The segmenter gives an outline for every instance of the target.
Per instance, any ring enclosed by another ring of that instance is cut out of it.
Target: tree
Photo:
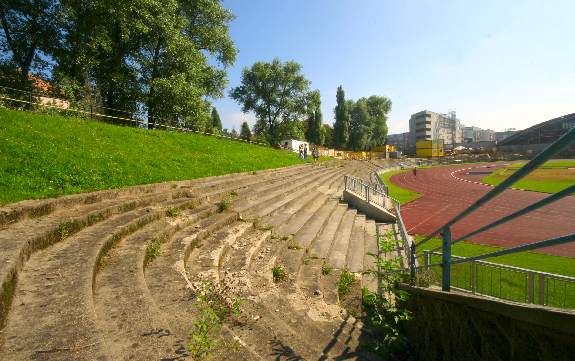
[[[317,145],[322,145],[322,135],[321,131],[322,119],[322,115],[320,107],[321,103],[319,91],[316,90],[310,94],[310,99],[308,103],[308,110],[309,114],[307,122],[305,137],[307,141]]]
[[[62,42],[54,54],[57,65],[54,73],[61,79],[70,79],[78,84],[87,84],[90,91],[101,95],[103,105],[133,112],[146,110],[149,127],[153,128],[160,119],[173,125],[185,125],[201,131],[211,127],[210,116],[211,106],[206,98],[222,97],[226,81],[225,69],[235,62],[236,50],[228,32],[228,25],[234,16],[223,7],[220,0],[200,0],[191,2],[182,0],[132,0],[127,7],[125,2],[61,0],[63,17],[61,24]]]
[[[387,97],[373,95],[366,99],[367,105],[367,109],[371,119],[372,129],[370,140],[370,146],[380,146],[386,144],[387,138],[387,114],[391,109],[392,103]]]
[[[306,106],[309,96],[309,87],[310,83],[301,73],[301,65],[292,61],[282,62],[276,58],[271,63],[257,62],[250,68],[243,68],[241,85],[232,89],[229,95],[241,105],[244,112],[253,111],[257,115],[256,130],[259,134],[266,133],[269,144],[277,144],[280,140],[280,125],[298,120],[306,115]]]
[[[230,133],[230,137],[234,138],[238,138],[238,133],[235,128],[236,127],[233,127],[231,132]]]
[[[335,148],[344,149],[347,147],[349,139],[349,115],[345,98],[345,94],[342,86],[340,85],[337,89],[336,97],[337,103],[335,110],[334,136],[333,136]]]
[[[50,0],[6,0],[0,2],[0,20],[2,27],[3,35],[0,39],[0,51],[11,53],[8,60],[18,68],[20,82],[23,86],[28,83],[28,75],[31,70],[40,70],[45,63],[46,55],[50,55],[58,41],[59,33],[58,28],[59,10],[58,1]]]
[[[214,107],[212,108],[211,117],[211,128],[210,130],[215,133],[221,131],[222,129],[222,125],[221,120],[218,113],[216,108]]]
[[[370,133],[371,129],[370,124],[370,118],[366,99],[362,98],[355,103],[351,108],[350,117],[349,137],[348,146],[355,151],[367,149],[369,142]]]
[[[252,136],[252,134],[249,126],[247,122],[245,121],[244,121],[241,126],[240,137],[241,138],[245,140],[250,140]]]
[[[334,131],[332,127],[328,124],[322,124],[321,132],[322,134],[322,145],[323,145],[330,148],[334,147],[333,140],[334,142],[333,136],[334,138]]]

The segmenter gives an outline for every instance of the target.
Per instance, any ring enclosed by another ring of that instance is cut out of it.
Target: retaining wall
[[[575,313],[541,306],[520,304],[496,300],[453,291],[449,293],[435,289],[414,287],[403,284],[399,287],[411,294],[404,306],[413,313],[413,319],[407,323],[406,331],[413,345],[417,360],[503,360],[524,361],[533,360],[550,361],[575,360]]]

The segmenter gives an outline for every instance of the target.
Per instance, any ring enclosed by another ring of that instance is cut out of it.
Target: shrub
[[[286,274],[284,270],[280,265],[277,265],[272,268],[272,275],[275,283],[276,282],[280,282],[285,280],[286,276]]]
[[[356,281],[352,273],[346,270],[345,270],[341,273],[338,288],[338,293],[340,297],[340,298],[350,293],[352,284]]]
[[[332,271],[333,270],[332,266],[327,263],[323,263],[321,272],[322,272],[323,275],[329,275]]]

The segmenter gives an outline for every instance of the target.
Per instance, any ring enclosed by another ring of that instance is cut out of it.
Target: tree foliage
[[[257,119],[255,130],[258,134],[266,136],[268,143],[277,144],[282,137],[295,135],[300,139],[303,134],[300,120],[307,115],[307,105],[310,99],[309,82],[301,72],[301,65],[292,61],[282,62],[276,58],[271,63],[257,62],[250,68],[244,68],[242,75],[241,85],[232,89],[229,95],[235,100],[242,105],[242,110],[246,112],[253,111]]]
[[[318,145],[323,144],[321,128],[322,124],[321,101],[319,91],[315,91],[310,94],[310,98],[308,104],[308,117],[306,127],[305,137],[308,142]]]
[[[363,97],[356,101],[350,100],[346,100],[343,89],[340,85],[337,90],[337,104],[335,108],[336,119],[334,124],[333,135],[333,147],[340,149],[350,149],[355,151],[364,150],[368,150],[376,146],[380,146],[386,144],[387,138],[387,115],[391,108],[392,102],[386,97],[373,95],[367,98]]]
[[[334,136],[333,134],[334,147],[340,149],[345,149],[347,146],[349,138],[349,113],[346,104],[345,93],[341,84],[337,89],[336,97],[337,103],[335,111]]]
[[[241,126],[240,137],[241,138],[245,140],[251,140],[252,134],[249,126],[247,122],[245,121],[244,121]]]
[[[222,96],[226,81],[226,68],[235,62],[236,50],[227,28],[234,16],[223,7],[220,0],[139,0],[110,2],[105,0],[82,1],[68,0],[8,0],[0,2],[0,14],[3,28],[0,47],[10,50],[9,62],[22,69],[23,77],[48,59],[52,65],[52,84],[64,89],[66,94],[79,98],[90,98],[90,102],[134,113],[141,112],[147,114],[150,128],[160,119],[179,125],[186,125],[203,130],[211,129],[209,99]]]
[[[212,108],[211,117],[211,124],[212,132],[218,132],[222,130],[222,125],[221,120],[216,108]]]

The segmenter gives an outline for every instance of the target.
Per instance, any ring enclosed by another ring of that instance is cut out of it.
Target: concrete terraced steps
[[[360,348],[371,336],[359,321],[342,311],[338,303],[337,280],[341,268],[356,272],[363,285],[376,289],[377,281],[358,273],[372,266],[366,251],[377,252],[375,223],[339,202],[345,173],[367,179],[376,167],[366,162],[348,161],[239,174],[115,190],[34,202],[26,201],[1,210],[0,253],[1,301],[0,358],[10,360],[190,360],[186,347],[189,333],[199,316],[193,302],[193,289],[206,279],[225,284],[229,292],[242,300],[242,317],[224,328],[224,338],[239,342],[240,348],[226,359],[250,360],[273,359],[369,359],[374,357]],[[288,281],[274,283],[270,268],[280,264],[287,272]],[[321,274],[324,261],[337,269],[328,277]],[[219,201],[232,197],[231,209],[222,211]],[[180,209],[178,217],[168,217],[165,211],[170,208]]]

